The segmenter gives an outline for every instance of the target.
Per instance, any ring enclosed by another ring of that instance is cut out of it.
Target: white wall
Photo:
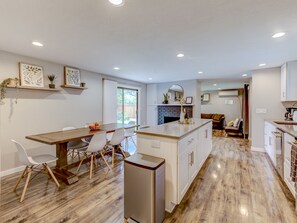
[[[253,71],[252,75],[251,94],[252,123],[252,149],[264,149],[264,119],[284,119],[285,108],[280,101],[281,83],[281,74],[280,68],[271,68],[269,69],[264,69]],[[259,108],[263,108],[267,109],[267,114],[257,114],[255,110]]]
[[[215,114],[213,113],[224,114],[225,116],[227,124],[230,120],[234,120],[237,118],[242,117],[242,90],[240,90],[240,95],[237,97],[219,97],[219,94],[218,96],[219,91],[214,91],[202,92],[205,93],[210,93],[210,101],[208,102],[202,102],[201,105],[201,113],[210,113]],[[226,104],[225,103],[226,100],[233,100],[233,104],[232,105]]]
[[[55,146],[51,146],[42,144],[25,139],[25,136],[35,134],[59,130],[66,126],[72,126],[79,127],[83,126],[87,123],[95,121],[102,121],[102,79],[109,76],[103,76],[97,73],[81,70],[81,78],[83,82],[86,82],[88,89],[83,91],[72,89],[64,89],[60,92],[52,92],[33,90],[18,90],[18,104],[14,104],[14,100],[17,91],[14,89],[7,89],[6,99],[4,100],[5,104],[0,105],[0,142],[1,160],[0,171],[5,171],[19,166],[16,150],[10,140],[12,138],[18,140],[28,149],[30,154],[49,153],[55,155]],[[0,51],[0,81],[9,77],[18,77],[18,63],[20,61],[43,66],[46,86],[49,82],[45,76],[49,74],[54,74],[58,76],[55,86],[59,87],[63,82],[63,65],[40,60],[32,58]],[[146,101],[146,85],[130,81],[126,81],[130,84],[141,85],[142,90],[140,97],[143,104],[140,106],[145,107]],[[145,122],[146,118],[145,108],[141,115],[141,123]],[[124,79],[110,78],[122,83],[126,83]]]

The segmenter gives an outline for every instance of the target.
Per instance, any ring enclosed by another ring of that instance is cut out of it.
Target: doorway
[[[136,89],[125,88],[123,87],[118,87],[117,90],[117,123],[124,124],[138,124],[138,90]]]

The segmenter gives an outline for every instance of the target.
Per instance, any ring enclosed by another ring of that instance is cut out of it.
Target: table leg
[[[112,168],[114,168],[114,164],[115,152],[115,148],[113,145],[112,150]]]
[[[67,165],[67,142],[63,143],[60,143],[56,145],[56,155],[58,158],[58,160],[56,162],[56,167],[53,171],[56,177],[63,181],[65,183],[69,185],[74,183],[78,181],[78,179],[77,175],[73,174],[72,172],[68,171],[66,167]]]

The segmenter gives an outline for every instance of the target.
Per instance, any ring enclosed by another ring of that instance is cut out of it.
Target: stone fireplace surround
[[[179,117],[180,115],[181,110],[181,106],[179,105],[170,105],[166,104],[168,105],[158,105],[158,125],[163,124],[164,124],[164,118],[165,116],[170,117]],[[183,109],[184,107],[188,113],[190,117],[193,117],[193,106],[189,105],[183,105]]]

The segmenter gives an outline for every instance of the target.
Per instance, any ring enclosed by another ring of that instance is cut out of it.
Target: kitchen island
[[[177,122],[173,122],[144,129],[137,131],[137,142],[138,152],[141,153],[165,159],[165,203],[166,211],[171,212],[175,206],[179,204],[202,166],[212,150],[212,120],[206,119],[194,119],[193,124],[180,124]]]

